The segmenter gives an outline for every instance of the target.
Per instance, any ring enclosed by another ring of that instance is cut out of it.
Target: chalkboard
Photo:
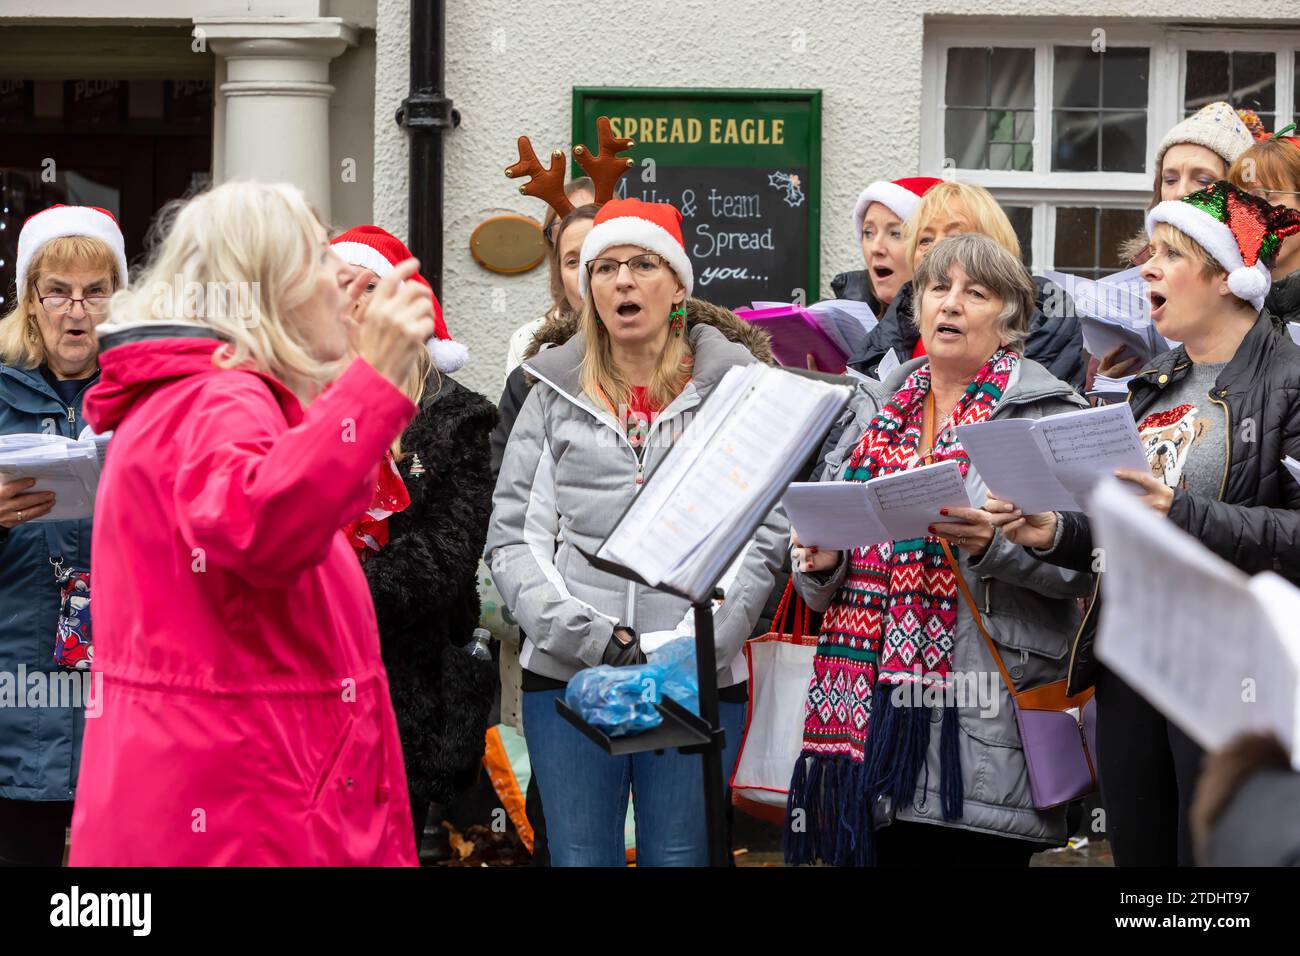
[[[726,307],[748,306],[754,300],[789,301],[802,295],[808,302],[819,299],[821,93],[817,90],[725,90],[574,88],[572,142],[597,147],[596,119],[608,115],[614,133],[635,141],[628,153],[637,163],[620,181],[618,195],[674,204],[683,214],[683,235],[695,275],[695,296]],[[575,163],[573,176],[584,175]]]

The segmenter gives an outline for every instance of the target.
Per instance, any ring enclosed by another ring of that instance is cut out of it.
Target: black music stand
[[[665,720],[653,730],[614,739],[590,724],[564,703],[563,695],[556,698],[557,711],[611,756],[676,748],[682,753],[703,754],[703,777],[710,866],[729,866],[725,816],[722,762],[725,733],[720,724],[712,609],[712,600],[719,595],[716,580],[698,594],[688,594],[663,586],[651,586],[632,570],[578,549],[593,567],[622,578],[684,598],[692,604],[695,627],[695,645],[700,712],[698,717],[667,696],[657,708]],[[743,543],[722,566],[724,574],[783,495],[786,488],[801,468],[809,449],[785,463],[755,513],[759,515],[741,539]],[[817,433],[804,436],[807,447],[814,453],[831,427],[829,423]],[[852,393],[846,392],[840,405],[840,411],[848,402]]]

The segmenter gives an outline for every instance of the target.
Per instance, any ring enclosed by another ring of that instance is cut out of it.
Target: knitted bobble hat
[[[410,251],[399,239],[380,227],[363,224],[346,231],[330,241],[334,250],[349,264],[370,270],[381,278],[391,273],[397,264],[412,257]],[[434,364],[443,372],[453,372],[464,366],[468,358],[468,348],[452,339],[445,322],[441,305],[427,280],[417,272],[412,278],[427,288],[433,300],[435,325],[435,337],[426,344]]]
[[[1162,139],[1156,152],[1155,166],[1158,170],[1168,149],[1179,144],[1193,144],[1207,148],[1224,160],[1225,164],[1230,166],[1240,154],[1252,145],[1254,138],[1238,113],[1226,102],[1218,101],[1207,105],[1194,114],[1174,126]]]
[[[1179,200],[1160,202],[1146,217],[1148,236],[1160,222],[1173,226],[1201,245],[1228,272],[1228,287],[1233,294],[1260,310],[1271,284],[1270,266],[1277,256],[1283,239],[1300,231],[1300,213],[1287,207],[1273,205],[1224,181],[1218,181]]]

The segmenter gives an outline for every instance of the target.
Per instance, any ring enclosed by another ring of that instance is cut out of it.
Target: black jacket
[[[834,298],[861,301],[869,304],[873,313],[878,316],[881,311],[881,304],[873,292],[868,271],[864,269],[844,272],[837,274],[831,280],[832,293]]]
[[[1285,324],[1289,322],[1300,322],[1300,269],[1272,283],[1270,290],[1265,301],[1265,309],[1275,318],[1275,322],[1285,332]]]
[[[1300,457],[1300,349],[1286,337],[1275,335],[1271,316],[1264,311],[1219,376],[1207,398],[1226,407],[1229,448],[1224,479],[1217,499],[1176,488],[1168,519],[1219,556],[1250,575],[1269,569],[1300,585],[1300,486],[1280,462],[1284,456]],[[1158,356],[1130,382],[1129,401],[1136,421],[1141,422],[1160,402],[1164,389],[1182,379],[1191,363],[1183,346]],[[1075,512],[1061,514],[1061,540],[1043,560],[1077,570],[1092,570],[1094,541],[1086,514]],[[1099,600],[1094,600],[1075,640],[1071,656],[1069,693],[1075,693],[1093,684],[1097,668],[1093,653]]]
[[[1031,319],[1029,334],[1024,347],[1024,355],[1047,368],[1053,375],[1078,389],[1082,387],[1086,370],[1083,354],[1082,327],[1075,316],[1073,304],[1063,290],[1042,277],[1033,277],[1036,289],[1036,309]],[[909,280],[901,289],[880,321],[868,336],[863,346],[848,364],[857,371],[874,377],[880,361],[892,347],[900,363],[910,359],[919,337],[919,329],[914,320],[913,285]]]
[[[432,373],[418,413],[402,435],[403,460],[397,465],[412,500],[409,508],[389,518],[389,543],[363,565],[375,604],[383,661],[388,674],[412,799],[445,804],[475,780],[483,751],[488,716],[497,680],[495,665],[473,659],[464,649],[479,621],[478,562],[484,548],[492,495],[488,437],[497,415],[489,401],[443,374]]]

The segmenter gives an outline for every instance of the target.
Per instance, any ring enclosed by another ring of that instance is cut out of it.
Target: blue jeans
[[[531,765],[542,795],[552,866],[615,867],[625,866],[624,825],[630,792],[635,791],[634,812],[638,866],[705,866],[709,862],[702,782],[702,754],[683,755],[674,750],[611,757],[557,713],[554,702],[564,690],[543,690],[523,693],[523,717]],[[745,704],[720,703],[720,717],[727,737],[723,755],[723,783],[726,787],[736,760],[746,711]]]

